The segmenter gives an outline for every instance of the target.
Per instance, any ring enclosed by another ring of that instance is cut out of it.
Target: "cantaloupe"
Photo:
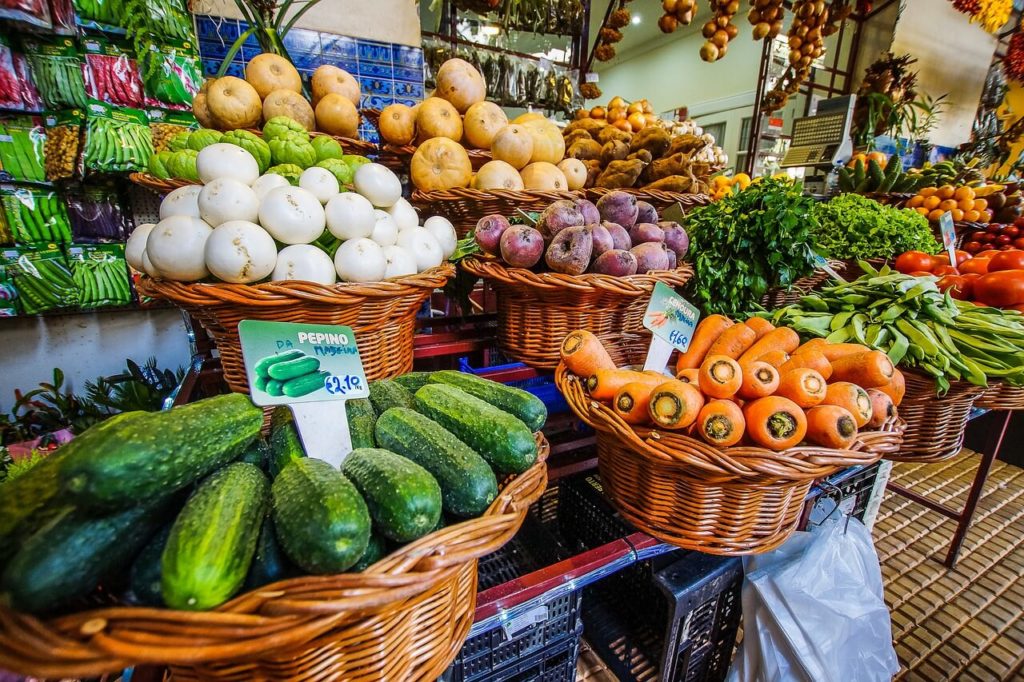
[[[212,82],[207,90],[205,102],[209,112],[222,129],[250,128],[258,126],[261,118],[262,106],[259,95],[255,88],[243,79],[231,76],[225,76]]]
[[[458,142],[446,137],[434,137],[423,142],[416,150],[410,164],[410,176],[415,186],[422,191],[436,191],[468,186],[472,176],[472,166],[467,152]]]
[[[506,162],[515,168],[520,169],[528,164],[533,154],[533,136],[524,126],[512,124],[498,131],[493,140],[491,148],[492,158]]]
[[[557,168],[562,171],[566,179],[568,189],[573,190],[582,189],[585,185],[587,179],[588,173],[587,169],[583,162],[577,159],[570,158],[563,160],[557,164]]]
[[[318,103],[315,110],[316,128],[321,131],[332,135],[354,139],[358,138],[358,131],[360,119],[359,113],[349,99],[337,93],[328,93]]]
[[[473,181],[473,187],[482,190],[511,190],[516,191],[524,189],[524,184],[519,171],[509,164],[499,160],[493,160],[484,164],[477,172]]]
[[[463,133],[463,123],[458,111],[450,102],[439,97],[432,97],[423,101],[419,106],[416,118],[416,127],[420,143],[432,138],[441,137],[447,138],[457,142],[461,140]]]
[[[265,122],[276,116],[287,116],[304,126],[307,130],[312,131],[316,129],[315,113],[307,100],[302,95],[290,90],[275,90],[268,95],[263,103],[263,118]]]
[[[525,189],[543,191],[564,191],[568,189],[568,183],[565,176],[557,166],[547,162],[535,162],[528,165],[520,172]]]
[[[452,58],[443,63],[436,74],[436,95],[452,103],[459,113],[465,113],[472,105],[485,100],[486,96],[486,83],[482,75],[473,65],[466,61],[458,58]]]
[[[255,88],[261,99],[265,99],[268,95],[276,90],[290,90],[300,94],[302,90],[302,83],[300,75],[293,65],[284,57],[270,53],[263,53],[256,56],[247,63],[245,70],[245,80]]]
[[[412,143],[415,138],[416,130],[416,110],[404,104],[390,104],[381,111],[379,122],[380,135],[386,143],[397,145],[407,145]]]
[[[311,87],[314,107],[326,95],[333,92],[342,95],[351,101],[354,106],[358,107],[360,103],[360,87],[358,82],[353,76],[343,69],[332,65],[322,65],[313,72],[311,79]]]

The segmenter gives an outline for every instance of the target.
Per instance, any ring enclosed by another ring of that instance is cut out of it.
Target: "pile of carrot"
[[[722,448],[746,442],[778,452],[805,442],[840,450],[853,444],[861,428],[878,428],[895,414],[905,392],[904,377],[884,353],[853,343],[830,344],[820,338],[803,343],[792,328],[774,326],[763,318],[754,317],[739,323],[721,315],[710,315],[699,322],[687,351],[678,357],[674,380],[661,373],[618,368],[598,338],[585,330],[572,331],[563,342],[560,358],[571,372],[583,378],[590,397],[608,404],[626,423],[682,431]]]

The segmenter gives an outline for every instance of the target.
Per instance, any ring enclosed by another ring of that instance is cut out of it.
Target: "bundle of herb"
[[[691,211],[686,218],[686,228],[691,240],[690,259],[696,273],[688,288],[689,299],[706,313],[736,314],[748,310],[773,286],[790,287],[797,279],[811,274],[815,268],[811,234],[815,227],[813,200],[803,195],[802,185],[786,179],[773,178],[761,180],[712,204]]]
[[[816,204],[814,211],[816,225],[813,230],[813,238],[824,256],[840,260],[855,259],[892,258],[906,251],[915,250],[936,253],[940,247],[933,234],[927,218],[911,209],[899,209],[884,205],[858,194],[842,194],[825,203]]]

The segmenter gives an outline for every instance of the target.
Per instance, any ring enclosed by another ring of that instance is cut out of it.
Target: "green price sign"
[[[699,310],[670,287],[662,282],[657,282],[643,320],[643,325],[655,335],[680,351],[685,352],[689,345],[700,314]]]

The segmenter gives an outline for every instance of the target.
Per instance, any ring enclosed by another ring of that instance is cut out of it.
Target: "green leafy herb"
[[[816,204],[814,211],[816,222],[812,235],[824,256],[842,260],[853,259],[890,258],[909,250],[920,250],[929,253],[937,253],[940,247],[933,234],[927,218],[910,209],[899,209],[883,205],[873,200],[857,194],[842,194],[825,203]]]

